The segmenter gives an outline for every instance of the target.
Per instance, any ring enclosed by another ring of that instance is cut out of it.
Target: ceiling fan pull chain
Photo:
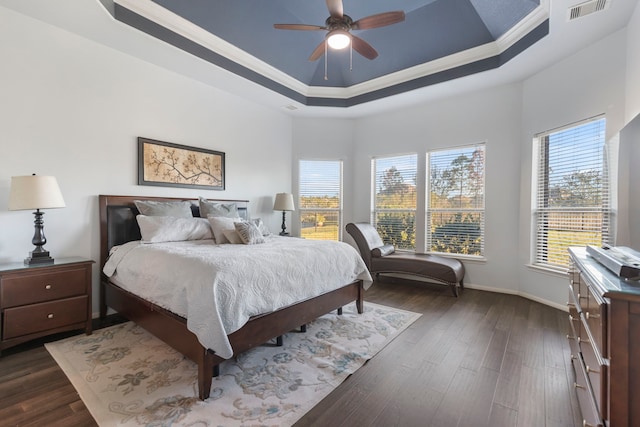
[[[328,80],[327,71],[327,52],[328,50],[327,41],[325,38],[325,43],[324,62],[324,71],[325,71],[324,75],[324,79],[325,81]]]
[[[353,45],[354,44],[350,43],[350,72],[352,71],[353,67],[352,58],[353,60]]]

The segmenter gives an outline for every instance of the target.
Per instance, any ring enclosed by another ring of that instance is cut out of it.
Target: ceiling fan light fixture
[[[351,42],[351,38],[349,33],[344,30],[338,29],[329,32],[327,36],[327,42],[330,47],[337,50],[343,49],[347,47]]]

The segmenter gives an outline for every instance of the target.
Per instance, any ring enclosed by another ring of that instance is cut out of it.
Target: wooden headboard
[[[138,196],[99,195],[100,239],[100,268],[103,268],[112,246],[120,245],[133,240],[140,240],[141,236],[136,217],[139,213],[135,205],[135,200],[166,201],[192,201],[192,212],[194,217],[200,217],[198,198],[149,197]],[[239,215],[248,220],[248,200],[207,199],[214,202],[227,203],[237,203]]]

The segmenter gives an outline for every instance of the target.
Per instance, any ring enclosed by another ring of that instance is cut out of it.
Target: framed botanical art
[[[138,184],[143,185],[197,188],[211,190],[225,190],[225,153],[216,151],[165,142],[139,137],[138,142]]]

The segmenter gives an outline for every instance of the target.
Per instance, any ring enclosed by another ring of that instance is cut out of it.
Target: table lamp
[[[273,210],[282,210],[282,230],[279,234],[282,236],[286,236],[290,234],[286,232],[286,211],[295,211],[293,196],[291,193],[277,193],[276,196]]]
[[[35,209],[35,232],[32,242],[36,247],[23,262],[27,265],[44,264],[54,263],[54,259],[50,256],[48,251],[43,248],[46,241],[43,229],[43,221],[42,216],[45,214],[39,209],[63,208],[65,204],[57,182],[56,178],[52,176],[38,176],[34,174],[29,176],[15,176],[11,178],[11,183],[9,201],[9,210],[28,210]]]

